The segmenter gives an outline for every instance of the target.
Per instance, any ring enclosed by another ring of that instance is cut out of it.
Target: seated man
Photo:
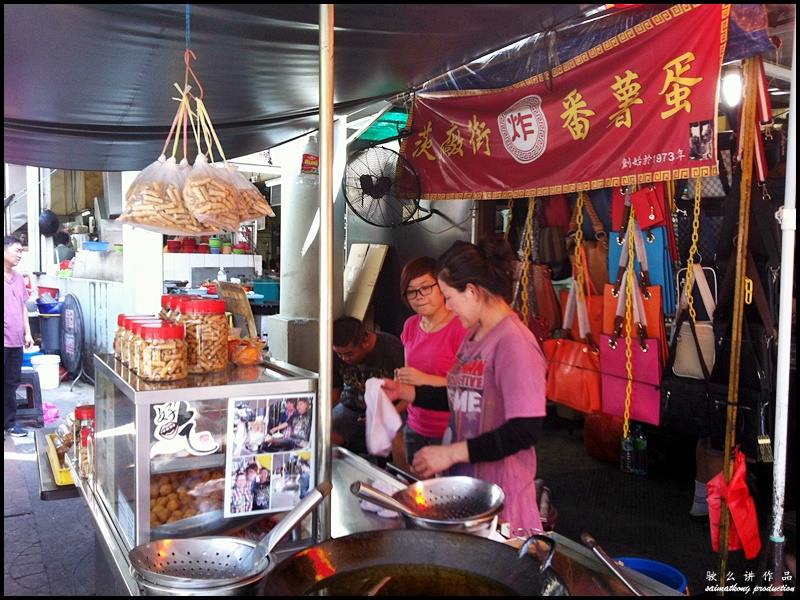
[[[333,362],[333,387],[332,442],[360,454],[367,454],[365,425],[366,415],[366,406],[364,398],[366,380],[373,377],[384,378],[394,378],[394,370],[404,365],[404,351],[401,341],[396,337],[387,333],[377,333],[367,331],[361,321],[352,317],[341,317],[334,322],[333,331],[333,349],[335,354]]]

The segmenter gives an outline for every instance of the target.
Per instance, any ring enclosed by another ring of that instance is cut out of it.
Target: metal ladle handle
[[[315,508],[317,504],[330,494],[332,487],[330,482],[326,481],[321,483],[313,490],[294,508],[288,513],[284,517],[258,544],[255,549],[253,554],[256,561],[260,561],[270,553],[275,547],[289,532],[293,528],[310,512]]]
[[[595,539],[589,534],[585,532],[581,534],[581,540],[587,547],[591,549],[613,574],[636,596],[643,596],[644,594],[637,589],[621,572],[614,562],[599,545]]]
[[[414,512],[408,507],[391,496],[380,491],[364,482],[356,481],[351,485],[350,490],[354,495],[362,499],[380,506],[383,508],[414,518],[420,517],[420,515]]]

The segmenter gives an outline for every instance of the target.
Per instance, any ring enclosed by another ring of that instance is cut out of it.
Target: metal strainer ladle
[[[415,525],[425,528],[444,528],[465,529],[488,523],[503,509],[504,495],[502,489],[495,484],[464,476],[455,476],[419,481],[390,496],[362,482],[356,482],[351,485],[351,492],[361,498],[402,514]]]
[[[328,482],[323,482],[286,515],[258,544],[232,537],[221,536],[158,540],[137,546],[128,553],[132,567],[144,585],[152,584],[157,588],[189,589],[206,588],[216,588],[243,583],[264,572],[269,565],[269,554],[287,533],[325,497],[330,493],[332,485]]]

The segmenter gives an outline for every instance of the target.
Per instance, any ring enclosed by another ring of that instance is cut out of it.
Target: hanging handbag
[[[573,280],[566,306],[563,334],[569,335],[576,312],[580,336],[577,341],[564,337],[544,341],[543,348],[548,364],[546,395],[548,399],[584,413],[595,413],[601,409],[601,392],[599,351],[591,339],[588,314],[584,298],[578,292],[578,283]]]
[[[709,373],[704,363],[700,363],[701,379],[681,377],[673,374],[676,351],[679,340],[677,334],[672,341],[669,355],[661,384],[661,426],[667,430],[683,434],[705,437],[709,435],[710,423],[712,416],[712,400],[709,393]],[[688,336],[695,345],[695,355],[701,351],[694,326],[687,312],[680,312],[675,328],[680,331],[683,325],[688,325],[689,332]]]
[[[641,269],[637,280],[642,291],[646,322],[651,324],[650,331],[651,335],[659,341],[659,346],[662,358],[667,355],[667,339],[663,308],[662,291],[660,286],[650,284],[648,271]],[[615,283],[605,285],[604,289],[602,333],[610,335],[624,327],[624,317],[618,317],[616,311],[620,292],[625,276],[628,252],[627,247],[629,237],[625,236],[615,265],[616,273],[614,277]],[[635,248],[641,248],[641,244],[635,244]],[[612,241],[611,247],[616,243]],[[612,237],[616,238],[616,234]]]
[[[742,325],[742,338],[739,377],[738,411],[735,433],[736,442],[747,457],[762,462],[772,462],[772,439],[774,435],[774,417],[775,341],[777,334],[775,323],[754,260],[748,252],[746,275],[752,282],[752,305],[746,305]],[[732,326],[728,312],[733,293],[734,267],[732,260],[722,284],[714,325],[717,340],[716,359],[709,389],[713,409],[710,430],[712,447],[719,449],[723,447],[727,418]]]
[[[659,285],[662,289],[661,296],[664,314],[671,314],[675,312],[676,298],[673,279],[672,262],[665,226],[654,227],[646,231],[646,237],[642,233],[641,229],[636,223],[635,227],[636,261],[635,269],[644,273],[648,285]],[[621,264],[620,270],[626,267],[625,258],[623,247],[628,236],[621,228],[611,235],[608,258],[609,272],[612,282],[615,268]],[[630,185],[625,189],[624,202],[624,217],[627,222],[632,204],[631,197],[632,193]],[[634,217],[638,212],[634,210]]]
[[[639,227],[644,230],[659,226],[665,225],[663,184],[658,184],[650,186],[649,185],[631,194],[631,203],[633,207]]]
[[[636,325],[636,335],[630,339],[633,383],[629,417],[634,420],[655,425],[660,425],[660,398],[659,387],[661,382],[662,366],[659,341],[648,337],[642,297],[638,286],[634,283],[632,291],[633,319]],[[624,416],[625,412],[627,379],[626,356],[627,339],[620,338],[621,330],[609,335],[602,335],[600,345],[602,411],[609,415]],[[625,277],[618,296],[616,316],[619,323],[623,322],[625,310],[625,296],[627,285],[627,277]]]
[[[701,197],[705,199],[708,198],[723,198],[727,197],[733,184],[731,172],[732,166],[732,154],[730,149],[718,148],[718,155],[719,175],[704,177],[701,178]],[[696,179],[689,179],[687,182],[687,193],[690,198],[694,198],[696,191]]]
[[[603,331],[603,315],[604,299],[603,295],[599,294],[592,280],[589,276],[587,266],[587,257],[584,252],[582,266],[584,274],[583,277],[585,283],[584,298],[588,314],[589,322],[589,332],[594,340],[599,340],[599,337]],[[569,294],[569,290],[560,289],[560,301],[564,311],[561,320],[565,322],[566,317],[565,313]],[[571,329],[572,339],[581,339],[578,321],[574,321]],[[573,278],[576,278],[576,274],[573,274]],[[587,243],[582,242],[581,246]],[[564,329],[568,329],[564,324]],[[581,247],[581,251],[585,250]]]
[[[715,334],[711,320],[707,321],[694,321],[690,318],[677,321],[673,343],[674,351],[672,372],[677,376],[708,380],[708,373],[713,369],[715,360]],[[694,276],[693,282],[700,291],[702,302],[706,312],[712,319],[715,308],[715,303],[703,269],[700,265],[694,264],[693,269]],[[685,315],[688,302],[684,291],[681,303],[681,316]]]
[[[583,194],[583,203],[589,215],[595,241],[583,240],[582,244],[585,253],[584,262],[588,269],[589,275],[596,290],[602,290],[608,281],[608,238],[601,221],[590,199],[588,194]],[[577,211],[580,203],[576,203],[569,226],[569,235],[567,239],[567,247],[571,261],[574,268],[574,247],[578,216]]]

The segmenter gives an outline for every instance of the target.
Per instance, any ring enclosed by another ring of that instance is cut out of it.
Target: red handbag
[[[637,221],[641,229],[644,230],[665,224],[664,205],[663,184],[658,184],[658,187],[646,187],[631,194],[631,201]]]
[[[577,282],[573,281],[566,304],[564,330],[568,334],[577,311],[580,342],[563,337],[544,341],[543,350],[548,361],[548,367],[546,395],[549,399],[584,413],[594,413],[599,411],[601,407],[600,363],[598,349],[592,341],[588,328],[589,318],[584,299],[577,292]]]
[[[736,447],[734,459],[735,463],[734,470],[730,483],[726,484],[723,471],[718,474],[707,483],[707,491],[712,549],[717,553],[720,548],[720,526],[722,518],[722,499],[726,501],[731,517],[728,541],[728,550],[744,550],[745,558],[752,561],[761,551],[761,543],[756,508],[746,483],[746,463],[744,454]]]
[[[633,317],[636,327],[630,341],[633,383],[630,407],[630,419],[655,425],[660,425],[660,386],[663,364],[658,340],[647,337],[647,324],[644,314],[643,300],[638,286],[634,284],[632,292],[633,302]],[[619,328],[614,334],[601,336],[600,355],[602,378],[602,409],[604,413],[619,416],[625,416],[627,378],[626,351],[627,340],[621,338]],[[620,323],[624,316],[627,279],[625,277],[618,296],[617,309],[617,317]]]

